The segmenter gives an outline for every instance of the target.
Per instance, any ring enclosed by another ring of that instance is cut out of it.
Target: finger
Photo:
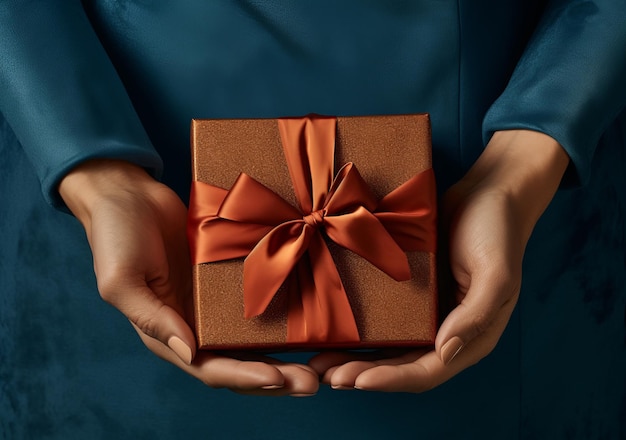
[[[448,364],[477,337],[489,331],[497,320],[507,322],[518,298],[519,292],[519,284],[510,280],[518,278],[492,271],[474,279],[467,292],[458,306],[451,311],[442,324],[438,332],[435,343],[435,348],[440,358],[444,364]],[[485,355],[492,350],[492,346]],[[496,338],[493,346],[495,347]]]
[[[143,249],[152,259],[150,264],[146,263],[147,258],[120,256],[115,254],[123,245],[112,246],[117,250],[112,251],[104,246],[97,247],[93,242],[92,249],[100,249],[102,253],[94,252],[94,265],[99,291],[102,299],[116,308],[130,320],[132,324],[145,334],[156,339],[167,346],[187,364],[191,363],[196,351],[196,344],[193,332],[182,316],[183,305],[178,303],[178,292],[182,289],[186,289],[186,284],[176,279],[178,272],[163,272],[163,268],[169,268],[162,245],[152,242],[154,249]],[[173,282],[177,282],[178,288],[174,288]]]
[[[431,389],[447,380],[459,372],[462,368],[460,361],[454,367],[444,365],[435,352],[431,351],[412,362],[406,363],[389,364],[385,363],[363,371],[354,379],[354,387],[361,390],[393,392],[407,392],[420,393]]]
[[[309,360],[308,365],[317,373],[323,383],[331,385],[331,378],[336,370],[344,364],[355,361],[370,361],[383,358],[393,357],[396,350],[391,351],[387,350],[377,350],[375,351],[367,351],[363,352],[355,351],[329,351],[320,353],[316,355]],[[343,388],[343,384],[336,383],[336,388]],[[347,387],[352,388],[349,384]]]
[[[284,379],[284,383],[282,387],[274,389],[251,389],[241,390],[243,389],[233,390],[241,394],[252,395],[278,396],[307,397],[315,395],[319,388],[319,384],[318,375],[309,367],[305,365],[290,363],[283,363],[273,360],[278,363],[271,364],[280,371]]]
[[[348,352],[334,352],[322,352],[309,359],[308,364],[317,374],[323,383],[330,384],[330,377],[335,369],[340,365],[353,360],[353,354]]]
[[[329,369],[333,368],[351,361],[358,360],[369,360],[378,358],[378,352],[357,352],[343,351],[339,352],[331,351],[330,351],[317,354],[308,361],[308,364],[320,377],[327,373]]]
[[[346,363],[351,361],[360,360],[373,360],[390,358],[394,358],[400,356],[408,351],[406,348],[391,348],[387,349],[364,351],[327,351],[319,353],[311,358],[307,363],[320,376],[324,375],[329,369]]]
[[[196,352],[196,344],[194,335],[191,329],[184,319],[171,307],[156,297],[150,288],[145,286],[127,287],[116,290],[115,294],[107,294],[107,289],[101,289],[102,298],[112,304],[130,320],[137,330],[167,346],[186,364],[191,364]]]
[[[425,349],[408,351],[402,350],[402,355],[390,357],[390,351],[380,351],[372,353],[338,353],[334,356],[334,360],[338,361],[342,361],[340,365],[335,365],[327,369],[324,374],[323,381],[329,384],[335,389],[354,389],[357,378],[365,371],[381,365],[396,365],[413,362],[429,350]],[[322,358],[319,362],[323,362],[326,360]],[[393,351],[397,353],[398,349]]]
[[[296,397],[315,395],[319,387],[319,376],[315,370],[310,366],[305,364],[290,362],[284,362],[272,357],[253,352],[222,352],[225,356],[243,360],[264,362],[275,367],[283,374],[284,380],[283,386],[272,393],[275,395],[290,395]],[[263,394],[268,395],[265,391]]]
[[[373,361],[352,361],[333,369],[328,380],[329,385],[334,389],[345,390],[350,389],[354,389],[357,377],[363,372],[369,369],[375,368],[378,364]]]
[[[276,390],[284,387],[285,379],[279,368],[262,361],[262,356],[257,360],[241,360],[222,356],[209,352],[199,352],[191,365],[184,362],[160,341],[148,336],[135,326],[140,337],[148,349],[163,359],[175,365],[187,373],[213,388],[227,388],[242,392],[249,391],[266,392],[270,395]],[[309,370],[308,374],[312,374]]]
[[[227,388],[241,392],[266,390],[270,392],[281,389],[285,386],[285,378],[279,368],[259,360],[241,360],[203,352],[198,360],[191,368],[191,373],[207,385],[216,388]]]
[[[392,365],[383,361],[378,361],[378,366],[364,370],[355,380],[355,388],[363,390],[395,392],[424,392],[442,384],[460,372],[479,362],[493,349],[507,324],[515,304],[513,300],[504,306],[488,330],[468,343],[449,363],[444,363],[437,351],[431,351],[408,363],[398,363],[395,359]]]
[[[472,339],[446,364],[438,351],[431,351],[408,363],[398,363],[396,359],[391,363],[381,360],[377,361],[377,366],[363,370],[354,381],[355,388],[364,390],[420,392],[429,390],[445,382],[460,372],[477,363],[493,350],[508,322],[516,301],[516,295],[510,300],[505,302],[487,329],[478,336]],[[451,332],[455,330],[454,326],[450,325]]]

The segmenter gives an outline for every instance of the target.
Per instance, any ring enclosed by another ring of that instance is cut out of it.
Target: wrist
[[[94,208],[105,199],[116,198],[147,185],[156,183],[152,177],[142,168],[127,161],[107,159],[95,159],[80,164],[68,173],[61,181],[58,188],[59,194],[71,212],[83,223],[89,218]]]
[[[501,188],[514,194],[519,190],[527,187],[546,185],[553,189],[557,189],[569,163],[569,158],[566,152],[555,139],[543,133],[527,130],[507,130],[495,132],[485,149],[468,174],[468,176],[475,174],[483,178],[488,176],[498,183]]]
[[[480,190],[487,190],[499,195],[508,201],[517,214],[528,236],[534,225],[550,202],[559,186],[569,162],[569,156],[556,140],[542,133],[528,130],[508,130],[496,132],[477,161],[462,180],[461,186],[471,191]]]

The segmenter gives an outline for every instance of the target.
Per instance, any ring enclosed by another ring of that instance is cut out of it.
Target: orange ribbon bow
[[[322,232],[331,240],[363,257],[397,281],[409,280],[411,275],[405,251],[436,251],[434,173],[429,169],[415,176],[378,201],[352,163],[346,163],[333,178],[336,123],[335,117],[308,116],[303,118],[286,118],[277,120],[283,148],[299,207],[295,208],[269,189],[246,174],[241,174],[229,191],[197,181],[192,182],[188,229],[193,263],[198,264],[244,257],[244,309],[246,319],[262,314],[281,285],[287,284],[290,295],[287,328],[287,341],[294,344],[319,342],[341,344],[359,341],[359,333],[342,283]]]

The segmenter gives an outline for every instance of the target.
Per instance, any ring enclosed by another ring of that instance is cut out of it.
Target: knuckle
[[[114,280],[109,277],[99,277],[97,283],[100,296],[104,301],[110,304],[115,304],[118,290],[118,284]]]
[[[145,334],[153,338],[157,338],[159,325],[159,320],[152,314],[138,312],[131,319],[140,330]]]
[[[118,268],[111,267],[106,270],[101,270],[96,272],[97,284],[98,290],[102,299],[106,302],[114,305],[118,299],[119,293],[123,288],[124,284],[123,280],[125,279],[123,271]]]
[[[493,322],[493,318],[490,313],[486,312],[481,312],[475,315],[472,319],[471,324],[473,329],[477,335],[481,335],[485,333],[489,328]]]

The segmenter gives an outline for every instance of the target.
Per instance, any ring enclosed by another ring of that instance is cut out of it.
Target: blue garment
[[[0,438],[179,438],[189,434],[225,438],[413,437],[432,438],[626,438],[626,253],[625,248],[626,164],[626,4],[620,0],[572,1],[421,1],[227,1],[162,3],[141,1],[6,1],[0,2],[0,193],[5,208],[0,212]],[[311,399],[274,399],[246,397],[209,389],[147,352],[123,316],[99,300],[84,232],[75,220],[47,204],[63,209],[56,190],[56,183],[76,164],[95,157],[121,158],[139,164],[158,176],[186,201],[190,181],[189,126],[190,118],[273,117],[311,113],[346,115],[430,112],[433,125],[434,166],[441,192],[461,177],[478,156],[494,130],[525,127],[550,134],[561,143],[573,160],[560,191],[540,221],[527,248],[521,299],[501,342],[489,357],[439,388],[423,395],[322,391]]]

